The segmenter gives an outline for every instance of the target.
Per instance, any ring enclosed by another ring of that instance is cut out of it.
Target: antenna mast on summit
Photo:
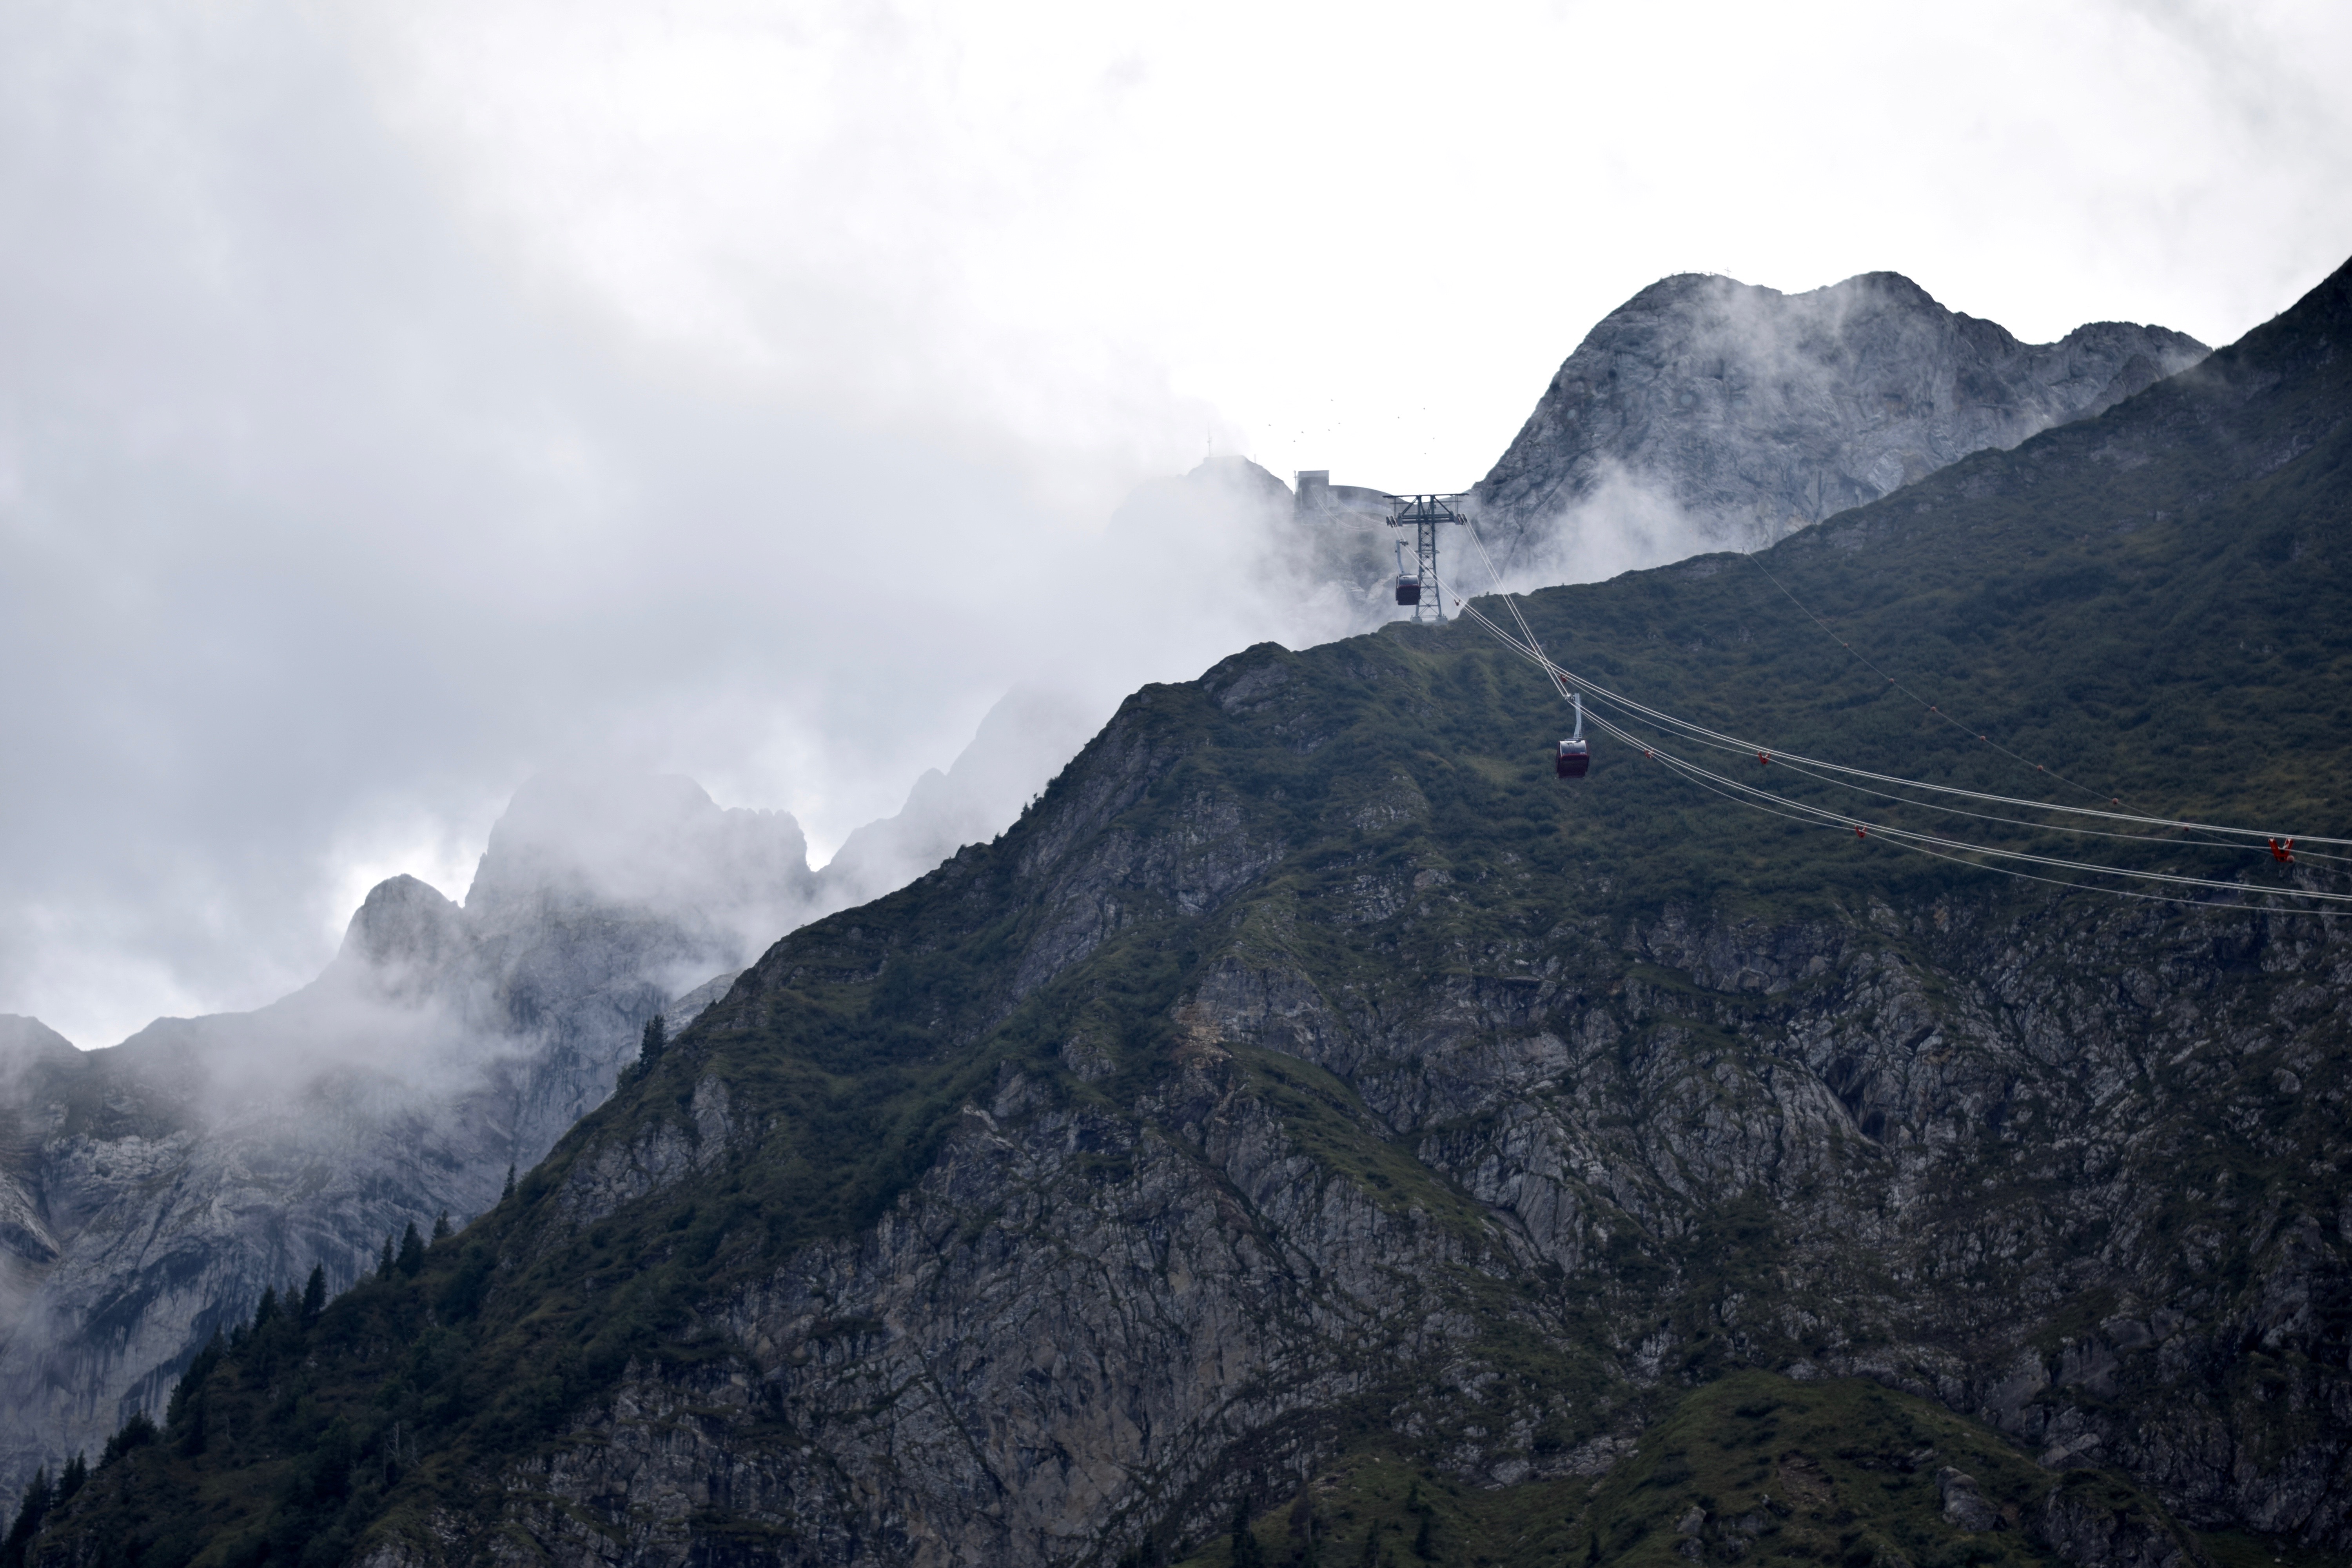
[[[1437,569],[1438,551],[1437,531],[1441,523],[1462,523],[1462,516],[1450,503],[1465,498],[1458,493],[1448,495],[1418,495],[1391,498],[1395,508],[1387,520],[1388,527],[1414,530],[1414,564],[1410,577],[1401,574],[1399,582],[1399,603],[1412,605],[1415,623],[1426,621],[1442,624],[1445,618]],[[1407,597],[1407,583],[1412,584],[1412,597]]]

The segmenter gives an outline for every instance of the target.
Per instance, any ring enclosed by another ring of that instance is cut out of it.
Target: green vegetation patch
[[[2036,1529],[2053,1489],[2088,1489],[2101,1511],[2127,1514],[2188,1540],[2146,1494],[2110,1471],[2045,1471],[1996,1433],[1932,1402],[1860,1379],[1801,1381],[1748,1369],[1692,1391],[1599,1480],[1574,1474],[1487,1489],[1445,1477],[1400,1440],[1382,1436],[1328,1464],[1291,1499],[1256,1500],[1244,1541],[1226,1532],[1185,1560],[1180,1568],[1267,1568],[1312,1563],[1322,1568],[1683,1568],[1690,1563],[1948,1568],[2062,1563]],[[2256,1568],[2273,1563],[2270,1543],[2214,1536],[2230,1556],[2221,1568]],[[2318,1558],[2296,1558],[2296,1568],[2316,1568]]]
[[[1281,1119],[1285,1131],[1298,1149],[1329,1174],[1350,1181],[1383,1209],[1401,1215],[1417,1208],[1464,1241],[1475,1245],[1486,1239],[1490,1224],[1480,1207],[1404,1149],[1381,1136],[1354,1090],[1330,1072],[1292,1056],[1238,1045],[1231,1050],[1244,1068],[1251,1092]]]
[[[1293,1496],[1252,1510],[1245,1544],[1230,1531],[1181,1563],[1179,1568],[1240,1568],[1311,1563],[1326,1568],[1416,1568],[1422,1563],[1526,1565],[1570,1563],[1580,1545],[1579,1509],[1589,1500],[1591,1482],[1578,1476],[1493,1489],[1448,1479],[1406,1456],[1385,1448],[1355,1452],[1319,1468],[1317,1478]]]
[[[1928,1401],[1856,1378],[1803,1382],[1750,1369],[1733,1373],[1692,1394],[1667,1418],[1643,1434],[1636,1452],[1594,1491],[1585,1526],[1582,1561],[1671,1568],[1690,1561],[1767,1563],[1909,1564],[1916,1568],[2059,1563],[2034,1528],[2052,1488],[2075,1480],[2116,1492],[2112,1504],[2161,1521],[2161,1509],[2127,1483],[2103,1472],[2050,1473],[1990,1430]]]

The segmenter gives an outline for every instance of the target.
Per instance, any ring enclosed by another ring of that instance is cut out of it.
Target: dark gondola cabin
[[[1575,722],[1571,736],[1559,741],[1556,762],[1556,773],[1560,779],[1585,777],[1590,763],[1589,742],[1582,737],[1583,715],[1580,692],[1570,693],[1575,711]]]
[[[1397,580],[1395,591],[1396,603],[1400,605],[1417,605],[1421,602],[1422,584],[1418,577],[1400,576]]]

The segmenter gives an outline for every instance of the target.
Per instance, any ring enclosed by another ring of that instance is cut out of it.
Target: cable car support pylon
[[[1389,528],[1413,530],[1413,562],[1408,567],[1403,558],[1404,542],[1400,538],[1396,603],[1412,608],[1414,623],[1445,621],[1442,584],[1438,573],[1438,528],[1444,523],[1463,524],[1465,520],[1450,503],[1465,499],[1461,493],[1446,495],[1430,494],[1391,497],[1395,508],[1386,520]]]

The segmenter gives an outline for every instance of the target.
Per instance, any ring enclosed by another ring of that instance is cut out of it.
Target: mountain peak
[[[411,875],[400,874],[382,881],[371,890],[349,923],[339,957],[356,960],[376,968],[403,965],[439,967],[455,959],[467,945],[461,908],[434,888]]]
[[[1292,499],[1289,488],[1278,477],[1248,458],[1231,456],[1211,456],[1183,475],[1181,483],[1190,486],[1213,485],[1240,491],[1279,507],[1286,507]]]
[[[1618,311],[1679,306],[1694,300],[1791,304],[1829,313],[1874,307],[1953,315],[1923,287],[1900,271],[1880,270],[1857,274],[1834,283],[1794,294],[1714,273],[1684,273],[1669,275],[1638,291]]]
[[[80,1054],[69,1041],[36,1017],[0,1013],[0,1073],[16,1073],[39,1061],[68,1062],[79,1058]]]
[[[1976,450],[2010,447],[2045,428],[2095,413],[2203,357],[2204,345],[2164,328],[2096,322],[2053,344],[2027,345],[1997,323],[1950,310],[1904,274],[1877,270],[1796,295],[1712,274],[1678,274],[1644,289],[1598,324],[1560,368],[1513,444],[1472,494],[1500,556],[1553,579],[1597,576],[1716,548],[1752,548],[1912,482]]]
[[[719,903],[730,906],[803,903],[813,895],[804,834],[789,812],[720,808],[697,783],[682,776],[620,771],[546,773],[525,783],[494,826],[465,902],[467,912],[488,919],[553,898],[639,904],[664,910]]]

